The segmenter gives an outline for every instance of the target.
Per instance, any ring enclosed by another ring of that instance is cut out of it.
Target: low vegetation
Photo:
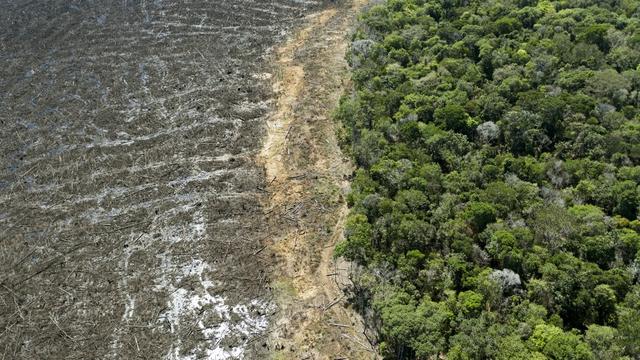
[[[336,117],[344,124],[343,141],[358,166],[353,182],[344,241],[337,246],[337,254],[361,265],[356,273],[353,300],[380,336],[380,351],[387,358],[450,359],[629,359],[640,357],[640,223],[638,219],[640,168],[640,8],[640,1],[548,0],[388,0],[364,13],[348,57],[352,68],[353,91],[342,98]]]

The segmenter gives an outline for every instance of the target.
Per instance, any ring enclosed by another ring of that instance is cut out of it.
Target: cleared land
[[[284,44],[276,49],[277,73],[274,89],[278,96],[274,112],[268,122],[267,139],[260,157],[265,163],[269,194],[268,210],[271,235],[267,243],[275,259],[271,272],[279,311],[271,329],[270,344],[276,352],[276,359],[376,359],[376,352],[368,340],[374,337],[365,335],[362,320],[349,308],[343,288],[350,286],[348,264],[333,260],[333,248],[343,234],[343,222],[347,212],[345,198],[349,188],[349,178],[353,170],[349,160],[341,153],[336,136],[336,125],[332,118],[332,112],[336,107],[340,96],[348,85],[348,71],[345,54],[357,15],[367,2],[357,0],[342,3],[310,16],[305,25]]]
[[[270,347],[265,338],[270,316],[276,312],[267,269],[274,263],[268,251],[260,252],[269,233],[263,204],[268,202],[264,169],[254,160],[262,148],[265,121],[273,104],[271,50],[304,15],[324,8],[320,1],[102,1],[77,2],[55,1],[3,1],[0,16],[0,275],[0,352],[3,358],[201,358],[263,357]]]

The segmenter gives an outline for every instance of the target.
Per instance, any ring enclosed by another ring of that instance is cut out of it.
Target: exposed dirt
[[[0,275],[0,359],[128,359],[265,358],[269,350],[264,337],[275,308],[266,269],[273,260],[261,253],[267,226],[263,219],[264,169],[254,159],[260,151],[265,122],[274,101],[269,71],[273,48],[307,14],[325,9],[325,1],[305,0],[88,0],[2,1],[0,16]]]
[[[72,359],[105,358],[191,359],[264,358],[272,352],[285,359],[374,358],[357,316],[347,308],[340,287],[347,283],[346,264],[335,265],[331,255],[335,243],[339,238],[346,209],[343,198],[352,169],[338,148],[330,115],[348,79],[344,55],[356,11],[364,2],[347,3],[319,0],[136,0],[108,1],[33,0],[4,2],[0,14],[0,302],[0,359]],[[301,29],[279,48],[273,49],[295,25]],[[261,146],[266,121],[268,125],[266,146]]]
[[[366,4],[365,0],[355,0],[345,2],[308,17],[307,24],[282,46],[276,50],[277,74],[274,90],[278,93],[276,108],[268,123],[267,137],[261,156],[264,162],[270,197],[267,206],[272,236],[267,242],[271,256],[276,258],[273,273],[279,311],[273,324],[269,341],[277,359],[376,359],[375,351],[364,335],[362,321],[348,306],[342,290],[348,283],[348,264],[334,262],[332,250],[342,234],[343,222],[347,212],[344,196],[348,190],[348,177],[353,171],[351,164],[340,151],[331,114],[347,84],[348,70],[344,57],[349,41],[349,32],[353,27],[357,12]]]

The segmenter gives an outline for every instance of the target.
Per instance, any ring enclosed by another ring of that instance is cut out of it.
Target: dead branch
[[[323,311],[326,311],[341,301],[345,296],[346,295],[343,295],[337,299],[329,304],[323,308]]]

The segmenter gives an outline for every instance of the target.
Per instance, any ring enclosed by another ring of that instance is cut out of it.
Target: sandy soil
[[[353,27],[357,13],[367,1],[355,0],[341,4],[308,17],[307,24],[283,45],[276,50],[278,75],[273,89],[278,93],[277,106],[268,123],[267,137],[261,155],[265,165],[270,197],[266,207],[270,216],[271,238],[267,240],[270,255],[276,259],[273,270],[273,285],[276,292],[278,309],[277,318],[273,323],[269,342],[275,353],[275,358],[290,359],[376,359],[375,350],[365,336],[361,319],[348,305],[342,290],[348,283],[348,264],[336,262],[333,257],[333,250],[343,231],[343,222],[347,213],[344,197],[348,190],[348,178],[353,170],[347,158],[340,151],[331,114],[348,83],[348,71],[344,57],[349,41],[349,32]]]

